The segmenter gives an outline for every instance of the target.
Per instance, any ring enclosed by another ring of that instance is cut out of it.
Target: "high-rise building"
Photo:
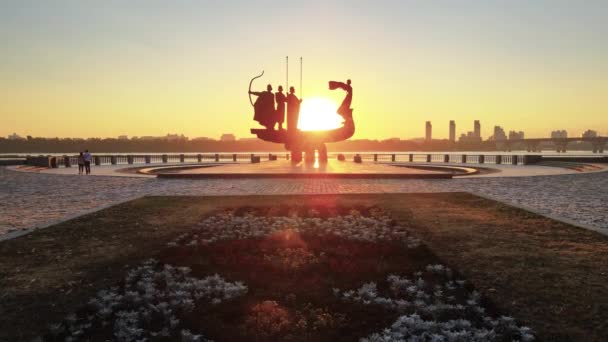
[[[480,122],[479,120],[475,120],[474,123],[474,136],[478,138],[481,138],[481,127]]]
[[[597,131],[591,130],[586,130],[582,135],[583,138],[594,138],[598,136],[598,135]]]
[[[551,138],[567,138],[568,136],[567,131],[565,130],[556,130],[551,132]]]
[[[450,120],[449,127],[449,138],[450,142],[455,142],[456,140],[456,125],[454,120]]]
[[[510,131],[509,134],[509,140],[517,140],[524,139],[525,136],[523,131]]]
[[[481,142],[481,138],[477,137],[473,131],[468,131],[465,135],[464,133],[460,135],[459,141],[462,142],[473,143],[477,143]]]
[[[493,140],[498,141],[506,140],[507,138],[507,137],[504,130],[501,126],[494,126],[494,129]]]
[[[432,139],[432,125],[430,121],[427,121],[426,124],[426,129],[425,140],[427,141],[431,141]]]

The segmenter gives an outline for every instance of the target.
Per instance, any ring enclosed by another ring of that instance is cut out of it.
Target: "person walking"
[[[85,152],[83,156],[84,160],[84,165],[86,174],[89,175],[91,172],[90,166],[91,164],[92,156],[87,149]]]
[[[79,175],[82,175],[84,173],[85,163],[84,156],[83,152],[80,152],[78,158],[78,171]]]

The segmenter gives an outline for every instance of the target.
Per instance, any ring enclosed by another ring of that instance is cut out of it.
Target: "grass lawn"
[[[199,326],[204,336],[216,340],[354,340],[382,331],[403,315],[421,311],[423,317],[436,318],[427,306],[414,308],[416,295],[428,303],[435,303],[444,295],[447,303],[466,303],[477,290],[482,296],[471,308],[483,307],[485,314],[468,312],[463,316],[475,324],[483,316],[512,315],[520,325],[530,326],[539,340],[601,340],[608,335],[608,237],[462,192],[439,194],[189,197],[146,197],[84,216],[0,244],[0,340],[16,341],[49,334],[49,326],[66,320],[67,315],[75,312],[78,318],[95,316],[102,297],[98,291],[117,287],[123,296],[130,287],[141,286],[150,275],[162,277],[163,286],[207,286],[209,293],[191,293],[197,300],[210,302],[179,313],[180,325],[196,333]],[[332,234],[333,218],[350,216],[354,210],[366,225],[381,219],[376,209],[390,217],[386,227],[377,226],[372,238],[350,227],[358,221],[346,222],[341,234]],[[313,230],[274,229],[251,235],[252,228],[241,222],[259,222],[260,226],[287,226],[288,217],[297,216],[326,222]],[[97,341],[112,338],[112,326],[91,326],[87,336]],[[406,296],[405,288],[423,280],[418,289],[435,289]],[[461,317],[444,309],[441,320]],[[159,325],[162,317],[153,316],[146,324]],[[224,218],[225,208],[232,208],[231,216]],[[223,228],[232,223],[234,232]],[[445,265],[436,270],[428,265]],[[407,308],[394,304],[408,302]],[[165,263],[176,267],[163,269]],[[462,278],[467,284],[457,286]],[[217,273],[221,278],[208,278]]]

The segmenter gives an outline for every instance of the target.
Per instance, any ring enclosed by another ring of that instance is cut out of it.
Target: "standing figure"
[[[84,164],[85,170],[86,175],[89,175],[91,172],[91,165],[92,157],[91,153],[90,153],[87,148],[83,156],[84,160]]]
[[[78,165],[79,175],[81,175],[84,173],[85,163],[84,156],[83,152],[80,152],[78,158]]]
[[[297,129],[300,107],[302,100],[297,98],[295,94],[295,88],[290,86],[289,93],[286,98],[287,106],[287,130],[290,132],[295,132]]]
[[[277,105],[275,119],[278,124],[279,124],[278,129],[281,130],[283,129],[283,124],[285,120],[285,104],[287,100],[285,94],[283,94],[283,87],[279,85],[278,90],[278,91],[279,92],[275,93],[275,98]]]
[[[353,90],[351,85],[351,81],[349,78],[346,83],[333,81],[329,81],[329,89],[334,90],[338,88],[345,90],[347,94],[337,111],[338,114],[342,116],[345,120],[352,119],[352,114],[353,110],[350,108],[352,100]]]
[[[272,92],[272,87],[269,83],[267,86],[267,91],[261,92],[257,92],[249,91],[249,95],[250,94],[258,96],[258,97],[254,104],[254,120],[259,122],[263,126],[264,126],[269,130],[273,129],[276,122],[275,117],[276,112],[275,108],[274,99],[274,95]]]

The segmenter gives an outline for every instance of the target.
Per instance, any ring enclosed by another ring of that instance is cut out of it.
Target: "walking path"
[[[578,174],[577,170],[567,168],[539,165],[516,166],[504,164],[500,165],[486,164],[470,164],[438,163],[426,164],[426,165],[459,167],[488,168],[500,170],[496,173],[480,173],[466,177],[522,177],[548,175]],[[311,172],[310,168],[306,169],[302,167],[292,167],[288,169],[284,166],[285,161],[275,161],[273,162],[263,162],[259,164],[241,163],[220,163],[217,167],[202,169],[198,171],[189,170],[188,172],[209,172],[213,173],[222,172],[242,173],[247,172],[256,172],[256,169],[264,168],[274,172],[278,170],[284,172]],[[394,166],[404,166],[425,165],[422,163],[381,163],[365,162],[361,164],[356,164],[352,162],[340,162],[330,159],[329,170],[322,170],[322,172],[336,172],[352,173],[354,166],[358,166],[360,172],[380,172],[399,172],[403,169]],[[171,163],[167,164],[113,165],[94,166],[92,176],[148,177],[152,176],[132,172],[128,173],[121,171],[128,167],[141,168],[148,167],[153,168],[174,166],[213,165],[218,165],[214,163]],[[33,168],[37,172],[50,174],[71,175],[77,175],[77,168],[57,168],[53,169],[43,168]],[[608,166],[598,164],[599,168],[608,169]],[[408,169],[410,173],[416,172],[412,169]],[[389,171],[393,168],[397,171]],[[229,169],[237,169],[232,171]]]
[[[146,195],[206,195],[291,194],[350,193],[381,193],[448,192],[461,191],[474,193],[512,204],[531,208],[538,212],[568,219],[581,224],[608,230],[608,172],[596,172],[527,177],[487,177],[426,180],[422,179],[403,180],[399,179],[209,179],[192,180],[184,179],[161,179],[146,177],[114,177],[62,176],[46,173],[18,172],[0,166],[0,235],[13,231],[45,226],[90,211]],[[94,168],[93,172],[99,172],[99,168]]]

